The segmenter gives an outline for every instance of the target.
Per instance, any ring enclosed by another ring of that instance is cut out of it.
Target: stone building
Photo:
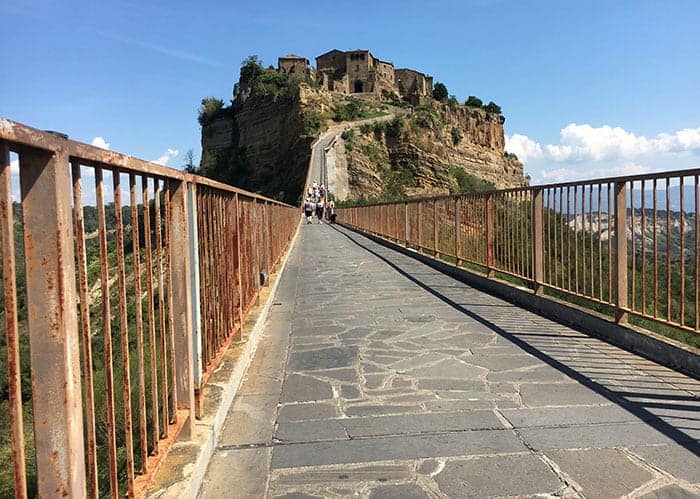
[[[319,81],[322,87],[327,90],[350,94],[355,93],[375,93],[380,94],[383,90],[400,94],[399,88],[396,84],[394,65],[390,62],[384,61],[376,57],[368,50],[362,50],[342,51],[335,49],[316,57],[316,64]],[[416,74],[423,76],[422,85],[419,90],[425,88],[425,83],[430,81],[430,87],[424,95],[429,95],[432,91],[432,78],[415,71]]]
[[[424,98],[431,97],[433,81],[432,77],[411,69],[395,69],[392,63],[377,58],[368,50],[359,50],[343,51],[334,49],[316,57],[316,69],[310,68],[308,59],[294,55],[288,55],[278,59],[278,71],[287,75],[300,74],[315,77],[324,90],[348,94],[363,93],[381,94],[384,90],[399,95],[414,103],[418,103]]]
[[[309,60],[306,58],[292,54],[291,54],[278,58],[278,72],[293,77],[292,75],[302,77],[313,77],[313,71],[309,64]]]
[[[432,77],[411,69],[406,68],[394,69],[395,81],[396,85],[401,96],[413,104],[418,104],[422,99],[432,96],[433,81]]]

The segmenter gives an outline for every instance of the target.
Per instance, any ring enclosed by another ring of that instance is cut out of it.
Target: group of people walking
[[[315,214],[319,224],[323,223],[324,213],[327,221],[334,223],[335,219],[334,200],[326,201],[326,190],[324,184],[313,181],[312,185],[308,187],[304,204],[304,213],[306,218],[307,224],[311,224],[313,220],[313,215]]]

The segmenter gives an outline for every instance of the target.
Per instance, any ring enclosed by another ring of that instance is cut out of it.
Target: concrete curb
[[[280,263],[275,281],[271,283],[269,294],[265,303],[259,310],[258,316],[246,342],[236,354],[237,360],[225,381],[210,384],[209,388],[218,387],[222,390],[219,397],[218,406],[214,414],[195,423],[195,433],[190,441],[178,442],[173,448],[173,452],[179,446],[197,449],[197,455],[193,460],[187,459],[188,463],[183,469],[183,478],[172,484],[158,490],[151,490],[147,493],[147,497],[156,498],[196,498],[203,482],[210,461],[213,455],[228,413],[256,351],[268,318],[270,309],[275,299],[281,278],[299,234],[301,226],[300,222],[291,241],[286,254]]]
[[[377,243],[411,257],[439,271],[482,291],[505,300],[515,305],[609,343],[670,368],[684,373],[696,379],[700,379],[700,351],[692,347],[646,330],[630,325],[623,326],[612,322],[603,316],[555,298],[538,296],[531,292],[497,280],[488,278],[452,264],[438,260],[383,238],[343,224],[338,224],[347,229],[364,236]]]

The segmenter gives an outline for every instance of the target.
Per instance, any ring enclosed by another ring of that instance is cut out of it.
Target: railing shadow
[[[582,372],[552,357],[526,341],[517,334],[509,332],[493,322],[436,290],[436,286],[428,285],[393,261],[362,242],[355,236],[364,237],[347,229],[333,226],[329,226],[347,238],[356,245],[380,259],[396,271],[423,289],[460,312],[490,329],[503,338],[574,380],[599,394],[624,409],[691,452],[700,457],[700,443],[694,438],[650,411],[650,408],[697,412],[698,418],[688,418],[687,414],[677,415],[668,414],[668,418],[683,418],[687,421],[700,421],[700,401],[691,395],[667,396],[637,391],[625,392],[613,389],[593,379]],[[668,399],[674,401],[698,401],[697,405],[685,405],[670,403],[635,401],[628,398]],[[568,336],[552,335],[552,338],[560,341]],[[570,345],[580,343],[580,337],[577,342],[568,335]],[[638,380],[630,379],[630,381],[637,384]]]

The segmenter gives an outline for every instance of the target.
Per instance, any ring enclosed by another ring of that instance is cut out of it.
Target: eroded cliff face
[[[336,147],[343,150],[346,157],[348,176],[348,198],[387,198],[393,195],[422,196],[446,194],[452,192],[459,192],[459,170],[499,188],[504,188],[527,185],[522,165],[515,157],[504,152],[504,134],[501,116],[487,113],[481,109],[462,106],[449,107],[435,102],[429,108],[425,105],[415,110],[410,115],[397,117],[394,121],[386,125],[359,128],[345,134],[345,140],[337,142]]]
[[[202,173],[213,178],[290,203],[298,203],[302,192],[311,152],[310,147],[319,128],[308,120],[319,110],[327,107],[329,100],[320,93],[301,86],[294,94],[281,96],[276,99],[263,99],[252,96],[236,100],[230,107],[225,109],[210,123],[202,127]]]
[[[435,195],[459,191],[458,169],[500,188],[526,185],[522,165],[514,156],[504,153],[503,117],[477,108],[433,102],[399,114],[390,122],[362,126],[347,132],[336,143],[333,153],[336,157],[335,164],[346,169],[346,186],[340,199],[377,198]],[[213,120],[202,128],[202,172],[208,176],[291,203],[299,203],[308,167],[312,143],[320,131],[335,123],[330,119],[337,105],[347,101],[348,97],[300,85],[291,92],[273,98],[263,98],[247,93],[217,114]]]

